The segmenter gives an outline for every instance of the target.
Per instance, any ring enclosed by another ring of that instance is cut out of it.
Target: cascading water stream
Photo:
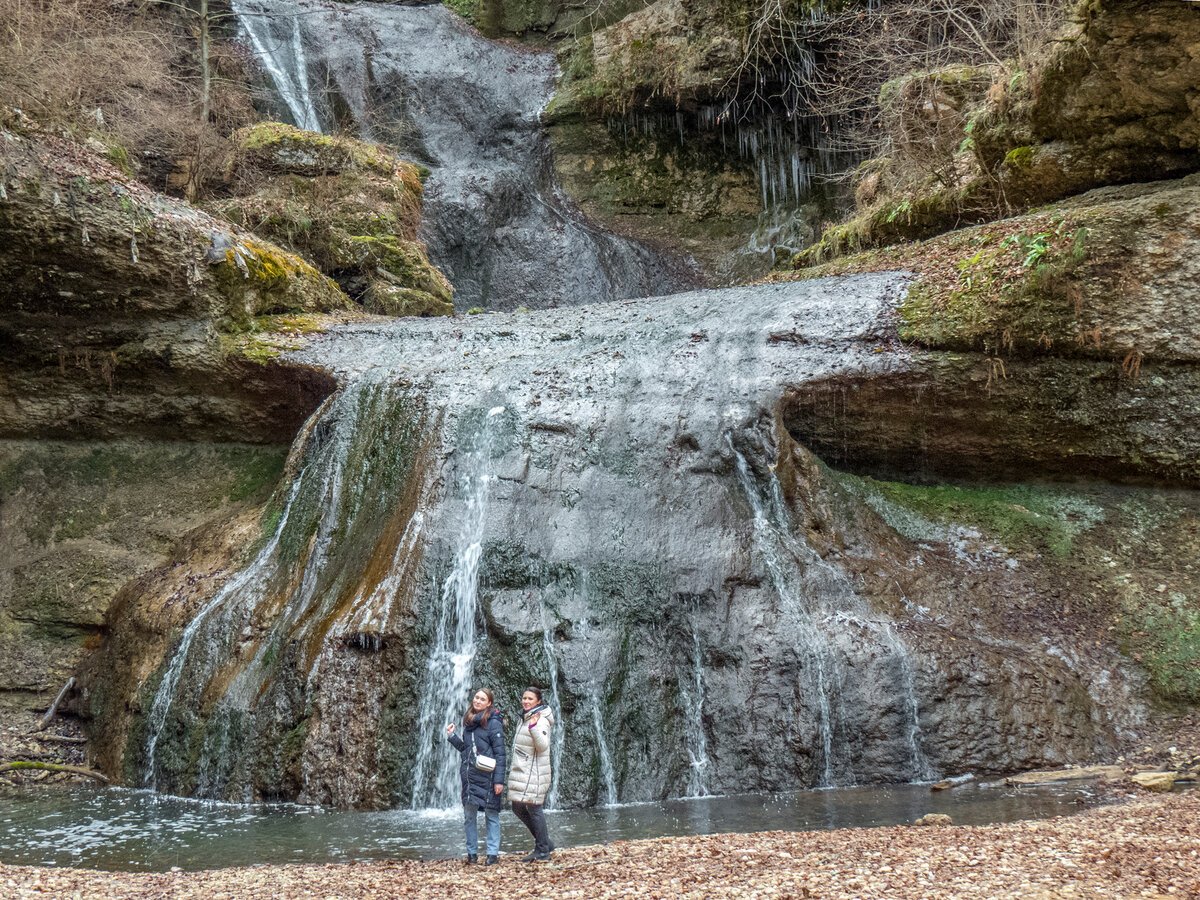
[[[543,644],[549,674],[551,707],[556,717],[556,723],[551,736],[551,772],[560,772],[565,739],[565,729],[562,720],[562,699],[559,691],[558,664],[554,651],[552,631],[545,606],[543,603],[539,611],[542,624]],[[558,800],[558,789],[562,777],[554,780],[545,804],[551,808],[556,807]]]
[[[418,714],[418,748],[415,760],[412,793],[412,808],[447,808],[457,804],[460,793],[457,756],[446,751],[445,724],[458,722],[470,699],[477,646],[477,628],[479,567],[490,485],[496,421],[505,408],[498,405],[487,412],[480,430],[461,464],[460,489],[465,498],[466,511],[451,572],[443,584],[433,643],[428,659]]]
[[[239,0],[230,4],[241,28],[279,96],[288,109],[297,127],[308,131],[321,132],[321,123],[309,88],[308,69],[300,20],[297,14],[288,14],[252,0]]]
[[[782,489],[773,467],[769,470],[765,504],[755,483],[748,461],[730,442],[740,485],[754,512],[756,542],[784,606],[799,612],[799,628],[815,670],[812,687],[815,691],[823,754],[822,783],[828,787],[854,778],[843,766],[835,766],[835,760],[850,758],[845,743],[834,743],[835,727],[845,714],[839,712],[831,684],[846,684],[847,676],[839,656],[834,653],[827,630],[832,623],[856,627],[871,638],[892,663],[891,683],[898,697],[904,730],[900,736],[909,757],[908,776],[911,781],[928,781],[937,776],[921,746],[920,710],[911,661],[907,650],[890,621],[871,615],[842,572],[796,539],[789,524]],[[785,572],[788,559],[803,569],[796,574],[813,599],[807,604],[801,603]]]
[[[599,758],[601,779],[604,789],[604,804],[611,807],[618,803],[618,798],[615,775],[612,759],[606,735],[598,687],[593,683],[589,699],[591,719]]]
[[[238,0],[239,14],[249,43],[298,126],[319,131],[323,120],[351,121],[362,138],[389,141],[400,155],[417,159],[430,170],[425,185],[421,236],[433,261],[453,283],[457,308],[516,309],[645,296],[677,289],[686,278],[680,266],[646,246],[593,226],[555,185],[549,143],[539,115],[553,97],[557,68],[553,56],[486,40],[443,5],[331,4],[301,0]],[[321,82],[321,95],[315,97],[309,85],[314,80]]]
[[[905,736],[911,759],[912,781],[932,781],[937,779],[938,774],[929,761],[921,745],[920,707],[916,691],[914,673],[909,655],[891,623],[883,623],[880,628],[885,644],[891,648],[899,670],[898,683],[902,693],[907,722],[907,726]]]
[[[586,695],[587,718],[598,759],[600,782],[603,792],[603,805],[612,807],[619,802],[614,768],[603,716],[603,706],[600,694],[600,688],[596,674],[599,661],[593,647],[594,640],[592,627],[586,613],[577,624],[577,632],[587,651],[586,656],[589,674],[585,687]],[[581,576],[580,592],[586,604],[589,591],[589,577],[586,569]]]
[[[744,456],[729,439],[729,446],[735,457],[737,480],[752,510],[755,545],[767,567],[772,585],[780,600],[784,612],[788,614],[802,639],[800,649],[809,662],[810,697],[817,710],[817,722],[821,743],[821,767],[820,786],[833,786],[839,773],[835,771],[834,752],[834,727],[830,688],[831,655],[827,641],[815,622],[812,611],[793,586],[793,580],[785,570],[785,535],[789,529],[783,508],[776,503],[765,504]],[[777,498],[774,490],[767,493],[772,502]]]
[[[143,787],[154,789],[157,785],[157,745],[177,694],[181,676],[189,659],[193,643],[211,614],[233,598],[244,593],[254,593],[261,588],[269,574],[268,567],[274,558],[295,499],[304,478],[303,471],[293,483],[278,524],[269,540],[249,566],[234,577],[204,605],[184,630],[179,643],[158,686],[147,720],[147,735],[141,781]],[[214,655],[211,647],[206,654]]]
[[[699,630],[693,625],[690,682],[683,680],[681,684],[681,692],[684,710],[684,725],[689,761],[688,784],[688,796],[696,797],[705,796],[709,793],[707,785],[707,774],[709,763],[707,748],[707,737],[703,721],[705,692],[704,688],[702,643]]]

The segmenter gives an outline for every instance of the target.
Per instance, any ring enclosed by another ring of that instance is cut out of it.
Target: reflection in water
[[[293,862],[320,863],[386,858],[446,858],[457,854],[461,841],[460,810],[350,812],[292,805],[251,806],[179,799],[126,789],[55,791],[43,789],[0,794],[0,862],[123,870],[201,869],[225,866]],[[555,841],[563,848],[618,840],[697,834],[775,830],[805,831],[908,823],[929,812],[948,813],[959,824],[981,824],[1067,814],[1098,802],[1087,788],[1076,785],[1034,789],[970,786],[936,794],[921,786],[903,785],[777,794],[701,798],[588,809],[547,811]],[[525,852],[524,830],[507,810],[502,816],[507,853]]]

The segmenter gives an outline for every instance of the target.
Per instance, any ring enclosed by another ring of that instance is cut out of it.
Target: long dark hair
[[[489,705],[480,715],[479,725],[486,726],[494,709],[494,696],[493,692],[485,688],[481,688],[474,693],[482,692],[487,696]],[[463,724],[469,726],[472,722],[472,718],[476,715],[473,710],[472,703],[469,702],[463,717]]]

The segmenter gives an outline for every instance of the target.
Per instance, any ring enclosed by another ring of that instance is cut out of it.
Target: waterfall
[[[303,34],[299,14],[244,0],[236,0],[231,5],[241,28],[281,99],[287,107],[296,126],[304,130],[320,132],[321,126],[309,86]]]
[[[497,406],[487,412],[480,430],[461,464],[460,486],[467,507],[451,572],[442,586],[433,643],[428,658],[418,711],[418,748],[414,767],[412,808],[449,808],[457,803],[460,795],[458,756],[447,751],[445,725],[458,722],[470,699],[477,646],[478,577],[492,468],[492,455],[495,438],[495,422],[505,407]]]
[[[753,512],[753,532],[755,544],[767,567],[772,586],[800,639],[799,649],[808,660],[810,698],[816,707],[818,728],[821,742],[821,765],[820,786],[831,786],[837,783],[834,756],[834,728],[829,671],[833,664],[827,639],[814,620],[812,602],[800,596],[793,586],[793,580],[785,570],[790,528],[785,508],[781,504],[773,469],[770,475],[772,484],[768,494],[771,506],[764,503],[745,457],[729,441],[729,446],[735,455],[737,480]]]
[[[558,665],[554,652],[552,632],[544,603],[540,607],[540,616],[542,624],[543,644],[549,674],[551,703],[556,719],[552,732],[551,757],[552,785],[545,804],[552,809],[557,805],[559,787],[562,775],[561,766],[565,737],[565,725],[559,688],[558,675]]]
[[[607,740],[598,688],[593,681],[589,702],[593,729],[599,759],[601,780],[604,788],[605,805],[610,806],[617,805],[618,797],[614,769]]]
[[[481,675],[505,697],[539,677],[562,725],[554,730],[555,802],[616,804],[665,796],[750,791],[778,786],[921,777],[923,740],[918,692],[927,682],[903,648],[909,635],[869,608],[847,575],[796,532],[789,482],[749,449],[757,428],[732,426],[719,397],[739,397],[740,422],[757,422],[779,408],[778,384],[877,366],[878,323],[900,281],[894,276],[865,276],[828,285],[787,284],[559,310],[354,325],[339,329],[295,359],[327,368],[344,384],[304,429],[288,469],[301,474],[278,490],[249,566],[206,592],[150,679],[125,761],[158,790],[222,799],[288,798],[310,803],[379,809],[401,797],[415,808],[454,806],[459,796],[454,755],[445,742],[445,724],[457,721]],[[737,721],[734,667],[763,681],[762,696],[785,698],[792,711]],[[717,769],[717,751],[742,743],[786,749],[780,766]],[[504,409],[470,398],[503,383]],[[641,738],[666,734],[667,746]]]
[[[603,717],[603,707],[598,676],[599,664],[593,645],[592,627],[588,615],[587,600],[589,592],[589,570],[583,570],[580,585],[580,593],[585,603],[583,616],[576,625],[578,637],[587,649],[585,656],[588,674],[586,685],[587,710],[599,766],[600,781],[603,790],[604,806],[614,806],[619,802],[614,768]]]
[[[549,141],[539,116],[554,95],[557,66],[553,56],[486,40],[443,5],[335,4],[293,0],[238,0],[237,10],[247,42],[270,77],[280,98],[299,128],[320,131],[319,109],[337,108],[341,127],[352,126],[361,138],[388,137],[397,153],[427,166],[421,234],[431,259],[453,283],[457,308],[517,309],[650,295],[677,289],[683,277],[681,268],[647,246],[593,226],[554,183]],[[321,73],[320,90],[330,101],[312,95],[308,72]]]
[[[220,799],[250,800],[256,795],[255,742],[265,729],[282,725],[299,735],[316,725],[328,732],[340,718],[338,706],[353,690],[383,696],[386,670],[378,665],[361,674],[350,664],[314,682],[320,661],[331,654],[384,653],[391,602],[386,576],[405,577],[424,518],[419,506],[425,501],[422,446],[425,439],[421,401],[412,399],[406,388],[374,375],[351,381],[308,421],[295,451],[300,471],[280,502],[280,522],[250,565],[229,579],[186,626],[174,655],[167,661],[149,712],[141,766],[143,783],[156,789]],[[306,790],[330,793],[322,784],[340,775],[326,767],[303,766],[297,757],[279,757]],[[359,728],[355,748],[366,768],[375,746]],[[287,755],[287,749],[271,743],[274,752]],[[324,720],[314,712],[329,709]]]
[[[229,580],[200,610],[184,630],[177,649],[171,657],[167,669],[159,683],[147,720],[147,734],[141,780],[142,786],[154,789],[157,785],[157,745],[180,686],[180,679],[190,655],[193,643],[210,615],[234,597],[244,594],[254,594],[260,591],[269,573],[268,565],[273,561],[303,477],[302,472],[293,483],[278,524],[271,537],[248,567]],[[216,647],[203,647],[204,654],[210,658],[216,655]],[[214,640],[221,635],[209,632],[206,636]]]
[[[920,709],[915,687],[915,679],[910,658],[904,646],[891,623],[885,623],[879,628],[885,642],[891,649],[899,671],[898,681],[902,694],[907,723],[905,737],[911,761],[911,781],[933,781],[938,777],[922,748],[921,743]]]
[[[831,644],[830,625],[853,626],[870,638],[891,664],[890,680],[901,715],[901,733],[896,736],[906,750],[909,781],[929,781],[936,773],[921,747],[920,712],[910,654],[889,620],[871,613],[849,583],[846,575],[793,535],[782,490],[773,466],[769,469],[765,504],[746,459],[730,442],[739,484],[753,509],[755,541],[785,610],[790,612],[813,671],[810,688],[814,692],[822,750],[822,786],[829,786],[854,780],[846,765],[850,755],[846,735],[838,742],[834,735],[845,730],[833,686],[848,684],[846,665]],[[801,601],[788,572],[789,560],[796,567],[795,580],[806,586],[807,601]]]
[[[690,678],[680,677],[680,691],[684,717],[684,727],[689,763],[687,786],[688,797],[706,796],[709,792],[707,784],[707,773],[709,762],[707,751],[707,739],[703,719],[705,693],[704,688],[702,643],[698,626],[693,624],[692,632]]]

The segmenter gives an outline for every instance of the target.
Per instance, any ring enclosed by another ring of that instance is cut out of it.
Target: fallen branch
[[[0,773],[8,771],[19,771],[39,770],[80,775],[94,779],[105,784],[109,784],[109,779],[99,771],[77,766],[31,761],[12,761],[0,763]]]
[[[52,734],[33,734],[34,738],[39,741],[44,742],[70,744],[83,744],[87,743],[87,737],[67,736]]]
[[[39,732],[45,730],[53,719],[57,712],[58,707],[68,692],[75,686],[76,680],[73,675],[68,680],[59,693],[54,701],[36,727],[34,728],[34,732]]]

